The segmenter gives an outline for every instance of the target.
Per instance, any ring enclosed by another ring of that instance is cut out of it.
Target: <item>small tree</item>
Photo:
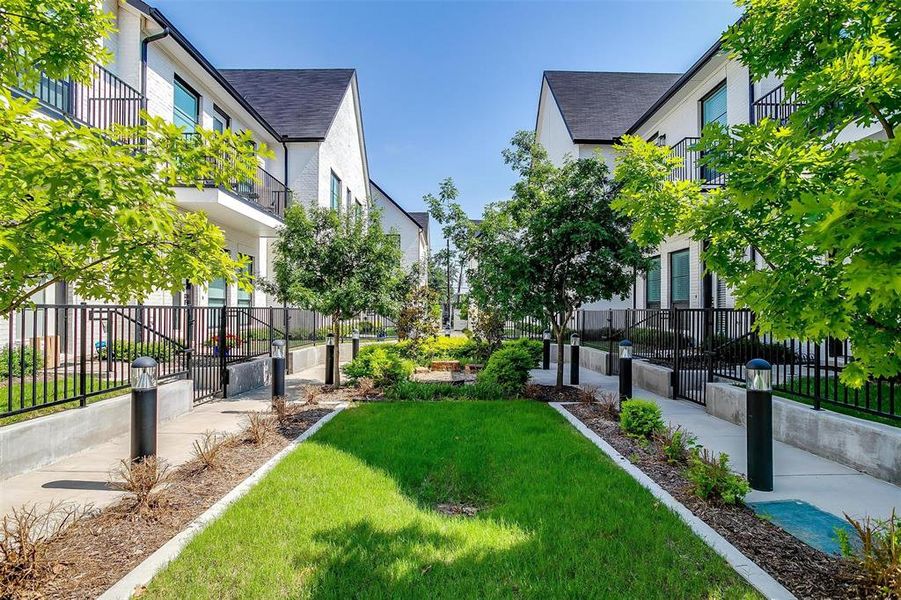
[[[897,41],[901,35],[901,12],[897,3],[832,0],[821,2],[786,2],[782,0],[740,0],[746,15],[724,35],[724,46],[748,67],[755,80],[772,74],[783,77],[787,101],[796,109],[786,124],[769,120],[727,128],[714,124],[704,129],[700,146],[705,164],[728,178],[725,189],[704,192],[696,181],[667,181],[675,162],[666,149],[633,137],[623,138],[615,176],[624,188],[617,207],[636,221],[634,231],[638,242],[656,246],[665,236],[684,234],[707,242],[704,263],[733,289],[738,303],[755,311],[757,331],[781,338],[850,338],[855,359],[843,369],[842,380],[851,385],[862,385],[868,377],[893,377],[901,373],[901,286],[897,269],[901,261],[901,200],[901,142],[893,134],[901,121],[901,57]],[[880,127],[882,134],[846,143],[841,135],[852,125]],[[748,255],[760,257],[765,268],[758,268]]]
[[[317,207],[309,208],[296,203],[287,210],[285,224],[274,243],[273,278],[261,285],[281,301],[329,315],[335,342],[335,384],[340,385],[340,365],[341,321],[355,316],[365,310],[375,310],[384,315],[395,313],[398,307],[399,280],[404,277],[400,264],[401,255],[395,240],[383,231],[378,211],[370,210],[365,218],[360,218],[349,212],[341,214],[333,210]]]
[[[490,206],[472,242],[477,263],[471,278],[472,295],[479,305],[506,312],[509,317],[528,316],[542,317],[552,324],[558,351],[556,386],[562,389],[564,332],[576,310],[584,303],[623,297],[631,290],[635,269],[645,266],[640,247],[629,239],[630,220],[612,210],[610,204],[615,194],[607,169],[600,157],[567,160],[560,168],[552,165],[531,132],[519,132],[513,139],[511,148],[504,153],[505,159],[522,178],[513,186],[513,199]]]
[[[460,295],[464,270],[469,254],[468,244],[472,234],[472,223],[456,200],[458,191],[451,178],[447,178],[440,183],[438,198],[429,193],[422,198],[429,208],[430,215],[441,225],[446,247],[435,254],[439,261],[443,259],[445,269],[444,290],[446,294],[449,326],[453,318],[452,288],[456,279],[456,294]]]
[[[422,263],[413,266],[401,282],[399,295],[402,299],[397,322],[398,339],[412,339],[416,344],[418,340],[437,337],[439,331],[441,311],[438,292],[428,286],[421,283],[421,271],[426,265]]]

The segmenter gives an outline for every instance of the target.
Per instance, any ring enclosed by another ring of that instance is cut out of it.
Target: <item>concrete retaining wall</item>
[[[228,398],[257,388],[271,385],[271,365],[272,359],[268,356],[263,356],[249,361],[228,366],[228,383],[226,387],[226,394]]]
[[[901,486],[901,429],[828,411],[815,411],[808,406],[774,396],[773,403],[774,438],[778,440]],[[726,383],[707,383],[707,413],[744,427],[746,419],[746,393],[744,389]]]
[[[325,344],[291,350],[287,353],[287,365],[289,374],[299,372],[303,370],[325,364],[326,349]],[[352,347],[351,343],[342,343],[339,348],[339,361],[343,363],[351,359]]]
[[[68,410],[0,428],[0,480],[35,469],[120,435],[128,433],[130,429],[131,393],[90,404],[86,407]],[[193,381],[181,380],[161,385],[158,391],[158,417],[160,422],[168,421],[193,409]]]
[[[633,386],[645,389],[665,397],[672,398],[672,370],[664,367],[652,364],[642,360],[633,360]],[[579,359],[580,367],[589,369],[605,375],[611,375],[608,359],[608,352],[590,347],[581,346]],[[571,349],[569,345],[564,345],[564,363],[568,365]],[[556,345],[551,345],[551,361],[556,363],[557,350]],[[618,360],[617,356],[614,360]]]

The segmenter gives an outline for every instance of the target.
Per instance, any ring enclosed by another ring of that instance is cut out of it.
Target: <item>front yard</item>
[[[757,597],[732,569],[679,520],[546,405],[532,402],[369,403],[346,410],[277,466],[267,477],[199,536],[149,585],[148,598],[469,598],[524,597],[734,598]]]

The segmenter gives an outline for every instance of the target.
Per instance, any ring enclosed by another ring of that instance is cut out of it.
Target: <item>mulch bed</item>
[[[585,400],[587,392],[577,387],[569,386],[565,386],[560,390],[556,390],[554,386],[539,384],[529,384],[524,388],[523,395],[524,397],[542,402],[581,402]]]
[[[682,468],[669,463],[656,452],[653,444],[642,445],[622,432],[617,423],[609,418],[609,412],[600,404],[577,404],[564,407],[639,468],[680,502],[799,598],[807,599],[862,598],[867,597],[853,582],[846,563],[840,558],[820,551],[802,542],[775,525],[759,517],[748,507],[712,504],[696,496],[691,489],[691,484],[682,476]]]
[[[41,583],[37,597],[46,598],[85,599],[97,597],[165,543],[308,428],[332,410],[314,405],[297,406],[297,412],[282,426],[274,425],[264,443],[256,444],[248,439],[239,440],[223,448],[217,468],[206,469],[197,459],[174,469],[158,510],[151,515],[137,516],[130,508],[133,503],[128,497],[69,527],[50,542],[47,559],[54,563],[52,579]]]

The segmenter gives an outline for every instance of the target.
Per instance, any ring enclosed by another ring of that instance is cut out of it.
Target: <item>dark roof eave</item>
[[[718,53],[722,46],[723,40],[721,36],[701,57],[656,101],[651,106],[626,132],[627,136],[633,134],[658,110],[670,99],[714,56]]]
[[[602,144],[611,145],[617,143],[620,139],[588,139],[580,138],[578,139],[574,139],[572,140],[574,144]]]
[[[325,137],[295,137],[285,136],[280,139],[284,142],[289,143],[295,142],[297,143],[312,142],[321,142],[325,141]]]
[[[170,35],[194,60],[198,62],[211,77],[220,85],[271,134],[279,141],[285,141],[283,136],[275,130],[221,74],[157,8],[150,6],[139,0],[128,0],[128,2],[143,12],[147,13],[161,26],[170,30]]]

